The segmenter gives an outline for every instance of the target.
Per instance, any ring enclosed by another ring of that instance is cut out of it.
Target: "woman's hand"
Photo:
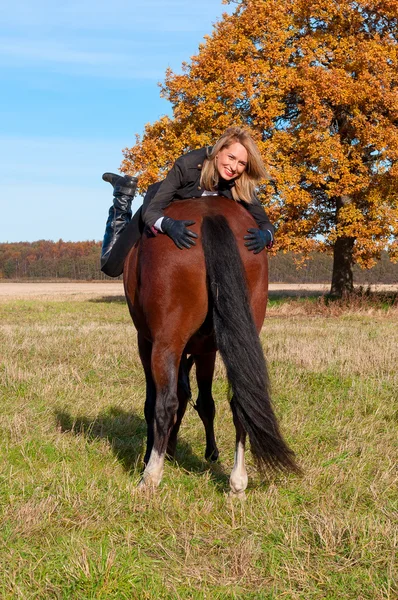
[[[195,224],[195,221],[175,220],[169,217],[164,217],[161,224],[162,231],[168,235],[179,249],[187,248],[187,249],[196,244],[193,238],[198,238],[198,235],[185,227]]]
[[[266,247],[271,248],[273,244],[273,238],[272,233],[268,230],[264,230],[253,228],[248,229],[249,235],[244,236],[244,240],[249,240],[245,244],[248,250],[252,251],[256,254],[262,251]]]

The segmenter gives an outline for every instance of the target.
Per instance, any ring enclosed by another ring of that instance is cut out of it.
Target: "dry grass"
[[[271,371],[274,402],[284,431],[306,473],[302,479],[282,476],[263,483],[248,458],[251,481],[245,502],[231,502],[227,495],[228,477],[232,465],[234,436],[222,364],[218,362],[214,387],[217,404],[216,428],[222,462],[211,467],[202,460],[204,449],[203,432],[196,413],[190,408],[183,424],[176,463],[167,464],[163,484],[155,496],[137,491],[145,434],[143,407],[145,383],[137,354],[134,330],[122,301],[9,300],[0,304],[1,392],[0,440],[3,459],[0,470],[1,544],[0,598],[24,599],[215,598],[391,600],[396,599],[397,499],[397,390],[398,338],[396,302],[364,295],[349,306],[317,299],[273,298],[261,338]]]

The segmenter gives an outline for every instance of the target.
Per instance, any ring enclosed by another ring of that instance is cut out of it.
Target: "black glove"
[[[185,227],[187,226],[195,224],[195,221],[175,220],[169,217],[164,217],[161,225],[162,231],[168,235],[174,242],[178,248],[183,249],[184,247],[188,249],[192,246],[197,244],[192,238],[198,238],[198,235]]]
[[[272,233],[268,230],[263,230],[255,228],[250,228],[252,229],[248,229],[249,235],[244,236],[244,240],[249,240],[245,244],[248,250],[252,251],[256,254],[262,251],[266,247],[271,248],[273,244],[273,238]]]

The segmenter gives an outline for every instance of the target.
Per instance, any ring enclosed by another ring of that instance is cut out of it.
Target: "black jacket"
[[[207,147],[205,147],[188,153],[178,158],[164,180],[149,186],[143,205],[143,218],[146,225],[152,227],[157,220],[164,216],[163,210],[175,199],[187,199],[202,196],[204,189],[200,184],[201,168],[207,156]],[[269,229],[274,236],[274,229],[256,195],[251,202],[239,201],[252,215],[260,229]],[[232,199],[231,187],[235,184],[233,180],[219,187],[219,194],[228,198]]]

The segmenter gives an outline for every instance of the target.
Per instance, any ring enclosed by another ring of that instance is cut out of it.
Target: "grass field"
[[[67,300],[3,298],[0,303],[0,425],[1,461],[0,598],[5,599],[255,599],[319,599],[392,600],[398,597],[396,577],[397,524],[398,306],[387,299],[359,298],[350,304],[325,302],[322,298],[272,298],[261,338],[270,369],[275,407],[283,430],[304,471],[304,477],[282,476],[261,482],[248,455],[250,480],[245,502],[228,498],[228,478],[233,462],[234,429],[226,396],[227,388],[222,365],[218,364],[214,387],[217,404],[216,430],[221,454],[220,462],[212,467],[203,461],[204,435],[197,413],[190,406],[182,427],[176,462],[167,464],[160,490],[153,496],[137,492],[145,437],[143,410],[145,384],[136,349],[135,332],[123,300],[117,297]]]

